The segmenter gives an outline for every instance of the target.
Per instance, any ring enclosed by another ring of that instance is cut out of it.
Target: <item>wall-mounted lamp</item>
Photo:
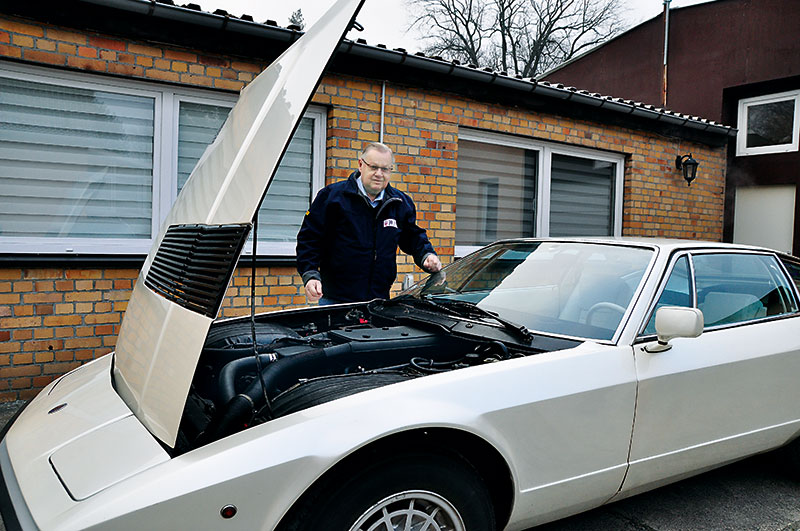
[[[696,178],[697,169],[699,164],[692,156],[691,152],[689,155],[677,156],[675,161],[676,169],[682,169],[684,178],[687,182],[687,186],[690,186],[692,181]]]

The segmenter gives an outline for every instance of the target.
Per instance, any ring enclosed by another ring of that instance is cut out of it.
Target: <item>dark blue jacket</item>
[[[364,196],[359,193],[356,180],[361,176],[357,170],[346,180],[329,185],[320,191],[305,216],[297,238],[297,266],[305,284],[312,278],[321,278],[324,296],[344,302],[360,301],[389,297],[390,289],[396,278],[396,255],[398,246],[406,253],[412,255],[416,264],[421,267],[426,256],[435,252],[423,229],[416,224],[416,209],[410,197],[388,185],[384,191],[384,197],[378,207],[372,207]]]

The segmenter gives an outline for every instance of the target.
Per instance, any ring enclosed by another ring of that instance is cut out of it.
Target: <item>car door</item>
[[[799,431],[800,422],[800,387],[796,383],[796,375],[800,373],[800,321],[795,289],[777,258],[772,254],[751,252],[721,252],[717,250],[679,254],[673,258],[669,276],[663,283],[658,299],[634,349],[638,386],[637,402],[628,473],[620,496],[632,494],[750,454],[783,444]],[[662,305],[696,306],[704,312],[704,331],[699,337],[674,339],[670,342],[671,348],[662,352],[647,352],[655,343],[654,313]]]

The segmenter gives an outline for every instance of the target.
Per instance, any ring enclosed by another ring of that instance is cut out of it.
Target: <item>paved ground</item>
[[[538,527],[535,531],[685,531],[691,530],[738,531],[800,531],[800,480],[796,480],[784,472],[779,461],[774,454],[756,457],[644,494],[554,523]],[[0,426],[4,425],[22,403],[0,404]],[[1,521],[0,531],[6,531]]]

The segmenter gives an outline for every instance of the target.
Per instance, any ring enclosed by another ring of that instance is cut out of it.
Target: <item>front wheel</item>
[[[315,495],[309,496],[290,516],[286,531],[317,531],[323,529],[333,531],[493,531],[496,527],[493,509],[488,491],[477,472],[467,463],[448,456],[415,455],[388,459],[362,468],[348,478],[333,478],[315,489]]]

